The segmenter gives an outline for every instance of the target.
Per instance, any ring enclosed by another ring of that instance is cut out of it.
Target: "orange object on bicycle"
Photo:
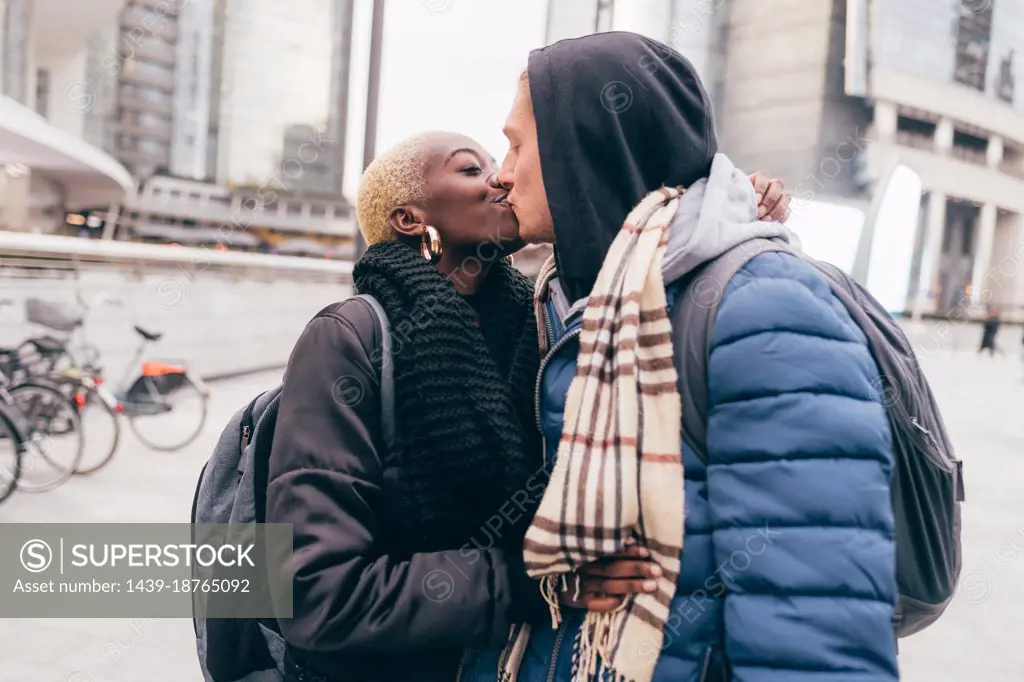
[[[147,361],[142,364],[141,369],[143,376],[151,377],[156,376],[162,376],[170,374],[183,374],[186,372],[185,368],[156,361]]]

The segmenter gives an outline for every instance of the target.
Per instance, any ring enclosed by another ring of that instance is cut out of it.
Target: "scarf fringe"
[[[608,667],[611,656],[609,648],[611,644],[611,633],[614,626],[614,612],[611,613],[589,613],[574,639],[571,662],[572,668],[571,678],[573,682],[589,682],[596,679],[602,682],[636,682]]]
[[[608,674],[616,682],[626,679],[621,675],[616,674],[606,666],[613,658],[613,633],[615,626],[615,618],[621,608],[615,611],[602,613],[588,612],[580,630],[579,643],[579,661],[582,667],[574,678],[583,681],[589,680],[600,674],[600,680],[608,679]]]
[[[557,629],[562,621],[562,617],[558,593],[568,591],[568,583],[567,574],[554,575],[546,576],[541,579],[540,588],[543,597],[548,605],[552,624],[552,629]],[[579,582],[577,578],[577,585],[576,592],[578,596]]]

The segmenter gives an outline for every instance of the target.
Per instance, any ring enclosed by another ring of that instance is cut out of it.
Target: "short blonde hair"
[[[394,240],[395,233],[389,222],[389,216],[396,207],[427,199],[425,171],[428,143],[439,136],[449,134],[439,131],[427,131],[402,140],[375,158],[362,175],[356,198],[356,212],[359,229],[368,245]]]

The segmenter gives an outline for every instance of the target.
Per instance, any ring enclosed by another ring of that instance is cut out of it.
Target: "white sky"
[[[479,141],[500,162],[507,148],[500,130],[512,101],[519,73],[526,67],[529,50],[543,46],[547,0],[388,0],[386,7],[377,144],[377,153],[406,136],[425,129],[443,129],[464,133]],[[350,85],[349,131],[344,193],[353,199],[362,167],[363,140],[372,0],[357,0]]]

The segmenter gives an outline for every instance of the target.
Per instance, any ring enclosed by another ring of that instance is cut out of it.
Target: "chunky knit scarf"
[[[541,446],[535,425],[533,389],[539,363],[531,282],[504,260],[497,260],[470,305],[455,289],[452,283],[414,249],[400,243],[384,243],[371,246],[353,269],[357,292],[372,294],[387,312],[392,335],[399,486],[403,509],[395,516],[405,523],[402,545],[416,552],[458,548],[475,537],[480,544],[520,542],[525,528],[502,527],[499,539],[480,534],[485,524],[515,492],[521,490],[541,460]]]
[[[576,374],[568,391],[563,431],[552,476],[524,541],[526,567],[532,576],[542,578],[555,625],[561,619],[556,593],[567,586],[567,576],[583,564],[621,553],[631,541],[647,548],[662,570],[656,593],[634,595],[616,613],[588,613],[580,630],[572,679],[586,682],[599,672],[602,680],[650,682],[663,642],[663,632],[680,569],[684,526],[683,469],[680,432],[681,409],[661,264],[668,237],[668,227],[683,190],[664,188],[647,196],[629,215],[606,256],[584,312]],[[529,629],[523,628],[507,652],[502,679],[513,680]]]

